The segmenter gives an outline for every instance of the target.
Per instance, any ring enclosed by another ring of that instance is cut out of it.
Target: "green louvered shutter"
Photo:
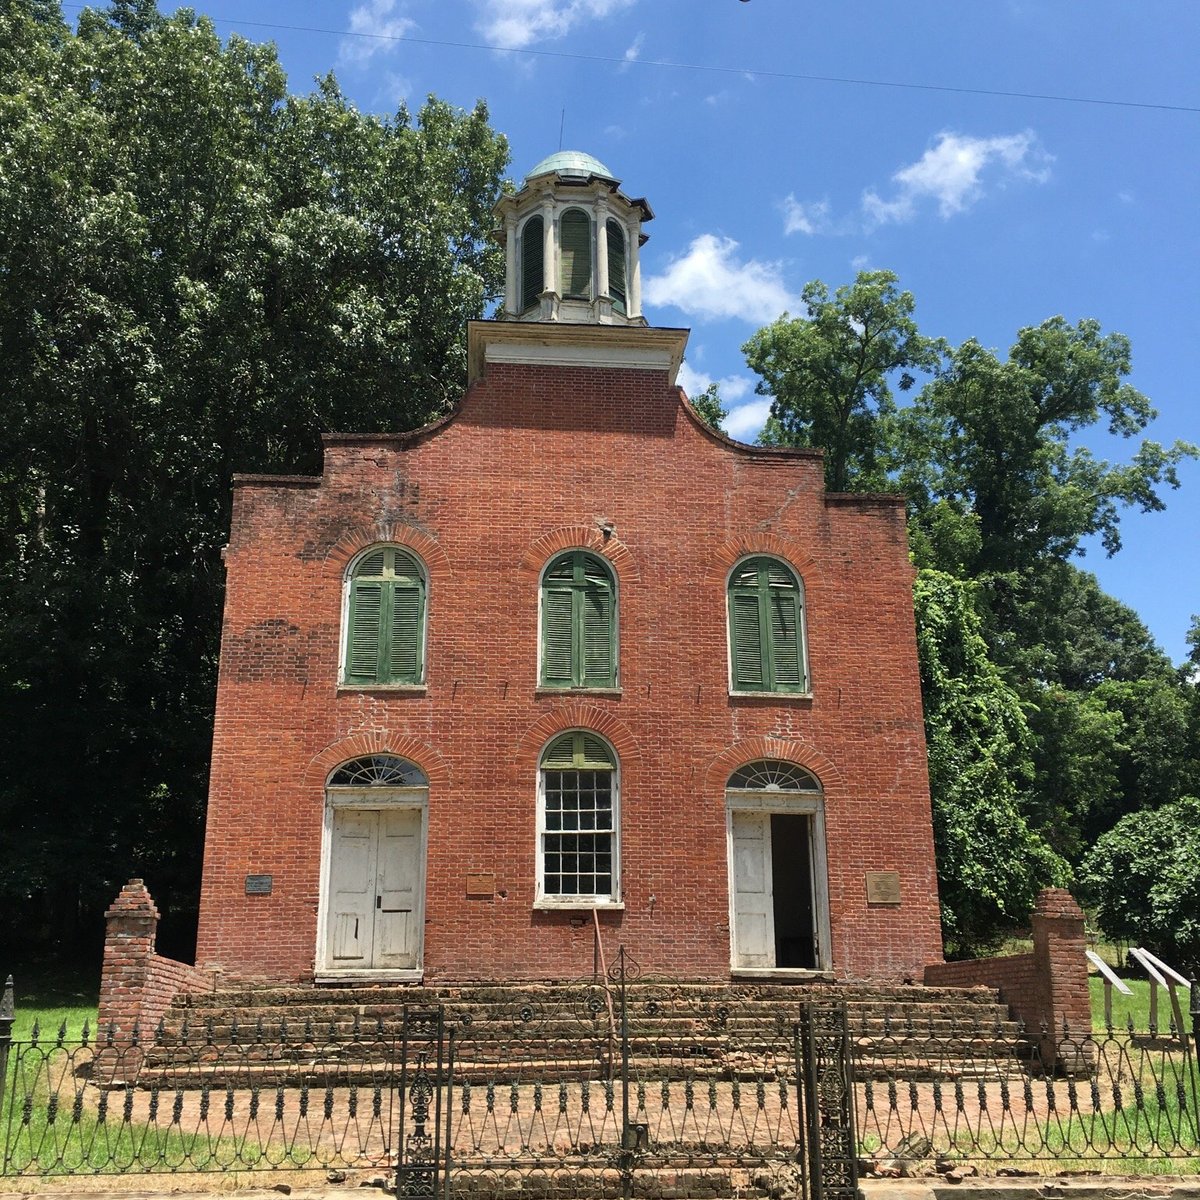
[[[615,767],[615,763],[612,752],[604,741],[600,738],[587,733],[581,733],[579,736],[581,744],[581,759],[578,764],[582,767],[593,768]]]
[[[733,592],[730,597],[731,645],[733,660],[733,680],[735,690],[764,690],[765,677],[759,598],[755,593]]]
[[[392,605],[388,661],[389,665],[389,681],[396,683],[418,683],[421,677],[422,625],[423,596],[420,587],[395,585],[392,591]]]
[[[541,765],[543,769],[552,770],[570,770],[575,764],[575,733],[568,733],[558,738],[548,746],[543,755]]]
[[[544,752],[540,764],[543,769],[552,770],[589,769],[594,770],[613,769],[616,764],[612,751],[602,738],[584,731],[573,731],[564,734],[554,740]]]
[[[581,605],[583,676],[581,681],[585,686],[610,687],[614,684],[613,596],[608,584],[588,583],[580,597]]]
[[[771,624],[770,647],[772,690],[782,691],[803,690],[804,682],[800,638],[800,625],[796,590],[794,586],[787,590],[771,590],[768,597]]]
[[[346,664],[346,682],[377,682],[379,678],[382,621],[385,584],[380,581],[355,579],[351,588]]]
[[[561,284],[563,296],[590,298],[591,274],[591,222],[587,214],[576,208],[563,213],[560,223]]]
[[[612,299],[614,310],[622,314],[626,313],[627,299],[625,238],[624,232],[617,222],[611,219],[607,222],[606,231],[609,293]]]
[[[543,641],[542,672],[542,683],[551,686],[572,686],[573,635],[572,609],[573,591],[570,586],[547,584],[543,592],[542,631]]]
[[[521,237],[521,285],[520,308],[523,312],[537,303],[544,286],[544,231],[543,220],[539,215],[529,219],[524,225]]]

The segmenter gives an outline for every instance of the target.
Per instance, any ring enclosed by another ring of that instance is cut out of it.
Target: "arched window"
[[[331,788],[345,787],[357,789],[366,788],[391,788],[428,787],[428,779],[424,771],[416,764],[394,755],[378,754],[361,757],[344,763],[331,773],[327,786]]]
[[[627,294],[626,241],[624,231],[617,220],[609,219],[606,225],[606,239],[609,291],[615,312],[623,314],[627,311]]]
[[[542,635],[540,683],[549,687],[616,687],[617,657],[615,586],[612,572],[603,558],[585,551],[574,550],[563,553],[550,561],[543,574],[541,593],[541,631]]]
[[[728,594],[732,690],[743,692],[808,692],[802,584],[790,567],[779,559],[756,557],[739,562],[730,575]]]
[[[581,209],[570,209],[561,216],[560,227],[561,292],[564,297],[591,299],[592,262],[592,229],[590,217]]]
[[[538,876],[538,899],[551,903],[584,901],[590,904],[618,901],[618,803],[617,758],[608,743],[596,734],[578,729],[555,738],[544,750],[539,765],[538,827],[539,853]]]
[[[349,574],[343,680],[348,684],[415,684],[423,681],[426,597],[426,578],[424,568],[414,556],[399,547],[383,546],[371,548],[355,560]]]
[[[537,304],[544,287],[544,227],[542,216],[533,216],[525,222],[521,234],[520,255],[521,271],[520,294],[520,311],[523,312]]]
[[[820,785],[810,773],[802,768],[785,761],[770,759],[754,760],[736,770],[730,777],[727,784],[727,791],[739,791],[799,793],[820,792]]]

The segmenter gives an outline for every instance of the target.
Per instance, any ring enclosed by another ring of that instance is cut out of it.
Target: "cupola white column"
[[[627,230],[629,261],[629,280],[628,315],[630,319],[640,319],[642,315],[641,300],[640,253],[640,229],[635,226]]]
[[[520,308],[518,270],[519,249],[517,239],[517,219],[515,211],[509,211],[505,218],[505,257],[506,261],[505,282],[505,312],[513,317],[519,315]]]

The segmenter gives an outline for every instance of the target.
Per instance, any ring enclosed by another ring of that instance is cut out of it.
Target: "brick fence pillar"
[[[143,1012],[155,951],[156,930],[160,915],[143,881],[135,878],[126,884],[105,914],[106,928],[98,1014],[98,1034],[103,1041],[112,1029],[114,1045],[128,1045],[132,1038],[133,1027],[147,1015]]]
[[[1081,1044],[1091,1033],[1091,1012],[1083,912],[1067,889],[1046,887],[1039,893],[1031,920],[1034,958],[1041,992],[1043,1019],[1049,1031],[1043,1039],[1043,1061],[1069,1073],[1088,1070],[1088,1063],[1076,1060],[1071,1047],[1082,1049]],[[1065,1027],[1069,1034],[1070,1042],[1060,1043]]]

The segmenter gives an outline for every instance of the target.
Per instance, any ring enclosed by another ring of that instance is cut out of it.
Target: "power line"
[[[852,86],[921,91],[1173,112],[1200,113],[1200,106],[992,89],[780,71],[766,69],[611,56],[457,41],[256,21],[203,14],[216,23],[261,29],[400,43],[441,48],[505,53],[599,64],[646,67],[759,77],[797,82],[829,83]],[[64,2],[63,9],[80,10],[92,6]]]

